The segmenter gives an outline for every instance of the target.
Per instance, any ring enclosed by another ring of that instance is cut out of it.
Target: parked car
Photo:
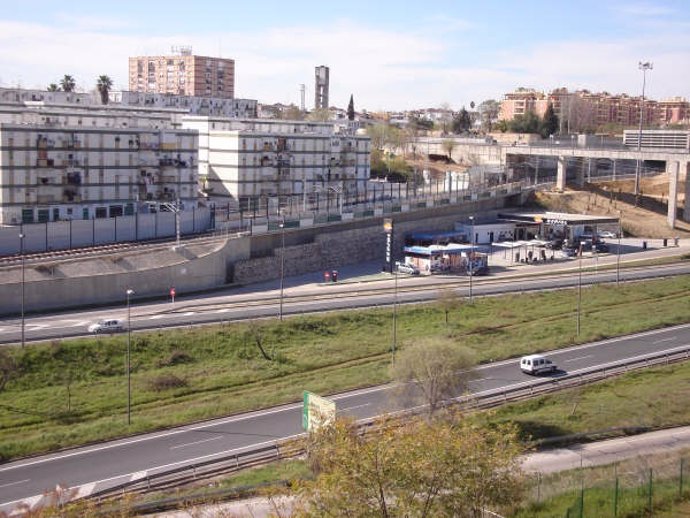
[[[411,275],[419,275],[420,273],[419,269],[413,265],[401,262],[396,262],[396,272],[403,273]]]
[[[111,333],[120,332],[124,330],[124,326],[121,320],[115,319],[104,319],[99,321],[88,326],[88,332],[95,334],[106,333]]]
[[[520,363],[520,367],[523,372],[528,374],[535,375],[543,373],[552,373],[557,370],[557,366],[550,360],[544,356],[539,354],[533,354],[521,358]]]

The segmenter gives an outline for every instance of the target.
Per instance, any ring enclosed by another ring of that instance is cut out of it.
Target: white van
[[[93,324],[88,326],[88,331],[95,334],[104,333],[110,333],[119,332],[124,330],[124,326],[121,320],[115,319],[105,319]]]
[[[536,354],[521,357],[520,364],[521,370],[526,373],[535,375],[548,372],[549,373],[555,372],[557,370],[557,366],[553,362],[542,355]]]

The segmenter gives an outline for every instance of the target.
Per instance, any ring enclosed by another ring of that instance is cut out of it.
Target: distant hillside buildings
[[[542,117],[549,103],[553,104],[555,112],[563,125],[561,132],[573,132],[592,131],[605,125],[616,125],[624,127],[633,127],[639,124],[640,112],[642,105],[642,98],[621,94],[614,95],[607,92],[594,93],[587,90],[580,90],[571,92],[564,88],[555,89],[549,94],[531,89],[520,88],[513,92],[505,94],[500,107],[499,119],[509,121],[530,111]],[[683,98],[676,97],[660,101],[644,98],[643,119],[644,126],[665,126],[677,124],[690,124],[690,103]]]

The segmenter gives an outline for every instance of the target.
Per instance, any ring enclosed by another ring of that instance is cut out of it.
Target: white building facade
[[[306,206],[316,198],[334,194],[341,200],[352,196],[359,190],[363,191],[370,174],[370,138],[347,131],[337,131],[333,124],[297,121],[261,120],[235,120],[224,118],[196,117],[183,117],[183,128],[196,129],[199,133],[199,173],[202,189],[211,200],[227,204],[241,210],[256,210],[270,206],[279,207],[302,204]]]
[[[29,106],[0,106],[0,224],[5,225],[79,219],[106,218],[165,209],[179,200],[184,209],[196,206],[198,195],[198,141],[196,132],[173,128],[169,116],[147,115],[59,106],[46,106],[39,102]]]

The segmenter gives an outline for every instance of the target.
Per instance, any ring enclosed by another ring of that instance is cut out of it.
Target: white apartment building
[[[271,205],[280,207],[290,203],[304,203],[322,193],[335,193],[342,198],[364,190],[370,175],[370,137],[346,131],[338,132],[333,124],[297,121],[267,120],[244,120],[191,116],[182,118],[183,127],[199,131],[199,176],[202,189],[211,200],[248,210],[260,209]]]
[[[128,91],[110,91],[107,108],[114,111],[121,110],[128,111],[135,110],[165,113],[168,118],[172,115],[179,117],[187,114],[242,118],[257,118],[258,102],[252,99],[220,98]],[[24,105],[28,103],[40,102],[54,106],[61,105],[99,109],[106,108],[102,104],[100,94],[95,91],[87,93],[81,92],[73,92],[36,90],[12,88],[0,88],[0,105]]]
[[[37,101],[22,105],[0,104],[0,224],[6,225],[76,219],[104,218],[170,208],[169,204],[180,200],[184,210],[196,206],[198,181],[198,139],[195,131],[173,128],[170,116],[79,107],[49,106]]]

